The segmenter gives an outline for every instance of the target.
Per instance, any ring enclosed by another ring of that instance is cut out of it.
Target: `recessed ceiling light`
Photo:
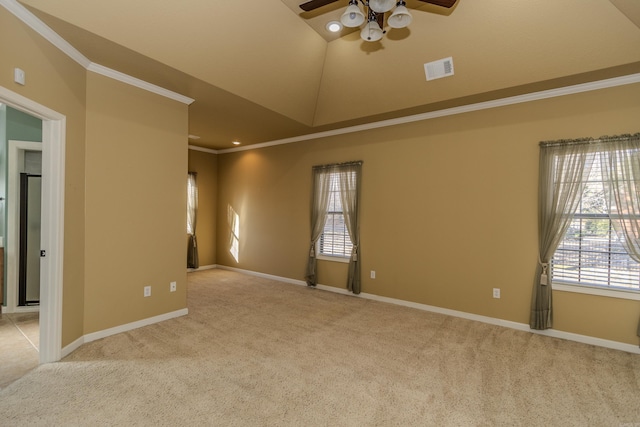
[[[337,21],[331,21],[326,24],[326,29],[329,31],[334,33],[337,32],[341,31],[343,27],[341,23]]]
[[[233,145],[239,145],[242,143],[238,141],[233,141],[233,143],[232,141]]]

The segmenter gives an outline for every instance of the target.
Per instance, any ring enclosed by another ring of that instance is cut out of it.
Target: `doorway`
[[[42,182],[41,249],[44,255],[40,260],[40,289],[39,360],[41,364],[60,360],[62,353],[62,298],[64,243],[64,178],[65,138],[66,120],[65,116],[41,104],[0,86],[0,102],[42,120]]]
[[[18,262],[18,305],[22,307],[39,306],[40,282],[40,259],[41,203],[41,175],[23,171],[20,175],[19,241]]]
[[[7,299],[5,303],[7,313],[34,312],[39,311],[41,282],[40,265],[41,234],[42,164],[43,143],[38,142],[9,140],[8,151],[6,221],[7,226],[5,244],[6,291]]]
[[[6,275],[6,290],[5,313],[0,320],[0,333],[3,337],[2,345],[5,347],[0,358],[0,363],[3,368],[0,377],[0,387],[6,386],[39,365],[40,322],[39,315],[40,289],[40,256],[41,226],[42,142],[8,140],[6,147],[6,182],[4,247],[7,260],[4,264]],[[15,112],[11,113],[12,109],[8,111],[6,126],[7,134],[15,135],[15,127],[24,127],[27,119],[38,127],[42,125],[41,121],[21,113],[22,121],[17,120]]]

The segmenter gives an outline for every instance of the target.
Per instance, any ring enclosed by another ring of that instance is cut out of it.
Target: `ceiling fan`
[[[351,28],[358,27],[365,24],[362,28],[360,36],[363,40],[371,42],[380,40],[386,32],[384,29],[385,13],[390,12],[395,6],[395,10],[387,16],[387,25],[392,28],[405,28],[411,23],[412,17],[406,7],[405,0],[349,0],[349,4],[345,12],[341,15],[340,22],[335,24]],[[301,9],[307,12],[311,11],[340,0],[310,0],[300,5]],[[455,4],[457,0],[418,0],[422,2],[446,8],[450,8]],[[360,3],[365,7],[366,15],[360,8],[358,3]]]
[[[321,7],[335,2],[340,0],[310,0],[300,5],[300,8],[305,11],[311,11]],[[435,5],[447,8],[451,8],[455,4],[457,0],[418,0],[426,3]],[[387,1],[382,3],[388,3]]]

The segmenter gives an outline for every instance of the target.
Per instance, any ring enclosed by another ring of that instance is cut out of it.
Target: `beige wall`
[[[0,85],[5,87],[66,116],[65,165],[65,210],[62,345],[66,346],[85,334],[172,311],[186,307],[186,276],[184,258],[184,234],[186,194],[185,179],[187,168],[187,106],[87,71],[0,7],[0,58]],[[26,86],[17,85],[12,81],[14,67],[21,67],[26,73]],[[144,299],[142,290],[145,285],[153,286],[152,296]],[[177,281],[177,293],[169,293],[169,281]]]
[[[90,72],[87,79],[86,186],[86,233],[85,334],[181,309],[186,307],[186,258],[185,247],[187,151],[186,144],[188,109],[185,105]],[[151,297],[143,298],[143,287],[151,285],[152,289]],[[170,281],[177,281],[177,292],[169,293]]]
[[[197,173],[197,181],[199,196],[199,202],[197,218],[196,233],[198,244],[199,263],[201,267],[216,265],[216,221],[217,181],[217,154],[193,150],[189,150],[188,157],[188,171]],[[186,258],[186,242],[185,244],[185,260]]]
[[[310,183],[312,165],[363,159],[361,238],[363,292],[385,296],[528,324],[531,289],[537,257],[537,215],[538,141],[638,132],[640,84],[569,96],[288,145],[220,155],[218,159],[218,264],[302,280],[308,251]],[[637,345],[636,330],[640,307],[639,302],[555,291],[555,329]],[[344,288],[346,277],[346,265],[319,261],[319,283]],[[229,228],[225,211],[231,205],[240,216],[240,262],[233,260],[228,251]],[[502,289],[502,299],[492,299],[493,287]],[[376,270],[376,280],[369,279],[369,270]]]
[[[362,232],[363,292],[371,293],[526,323],[536,254],[537,143],[541,140],[638,132],[640,84],[313,141],[218,156],[216,248],[209,253],[217,263],[302,280],[309,236],[310,166],[349,160],[364,160]],[[87,72],[0,7],[0,84],[66,116],[64,272],[62,345],[68,345],[81,335],[186,307],[184,236],[187,114],[185,106]],[[638,302],[555,291],[556,329],[636,344],[635,329],[640,309]],[[238,263],[228,253],[227,206],[232,206],[240,216],[240,255]],[[320,283],[344,288],[345,264],[320,262]],[[27,86],[15,85],[12,79],[14,66],[26,70]],[[500,301],[490,298],[493,286],[503,289]],[[153,285],[152,297],[142,298],[142,287]],[[177,280],[178,292],[169,294],[168,284]],[[369,270],[377,270],[376,280],[369,279]]]
[[[85,220],[84,214],[85,136],[85,112],[86,70],[42,38],[29,29],[5,9],[0,6],[0,85],[66,116],[65,167],[65,210],[62,333],[62,346],[67,345],[83,335],[84,299],[84,277],[85,273],[84,254]],[[13,83],[13,70],[17,66],[26,72],[26,86]]]

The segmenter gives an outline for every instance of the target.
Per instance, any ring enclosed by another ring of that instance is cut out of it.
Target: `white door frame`
[[[19,241],[20,235],[19,231],[20,203],[19,195],[21,166],[23,163],[25,151],[43,151],[43,144],[39,142],[22,141],[8,140],[7,155],[8,162],[7,173],[7,192],[5,200],[5,213],[7,217],[7,228],[5,234],[4,244],[7,263],[5,262],[7,298],[6,305],[7,313],[20,312],[28,312],[39,311],[39,307],[18,307],[18,285]]]
[[[40,342],[39,349],[40,363],[46,363],[60,360],[62,347],[62,309],[63,287],[64,229],[64,202],[65,156],[66,116],[10,90],[0,86],[0,102],[43,120],[42,151],[42,209],[41,248],[46,251],[46,256],[41,258],[40,321]]]

